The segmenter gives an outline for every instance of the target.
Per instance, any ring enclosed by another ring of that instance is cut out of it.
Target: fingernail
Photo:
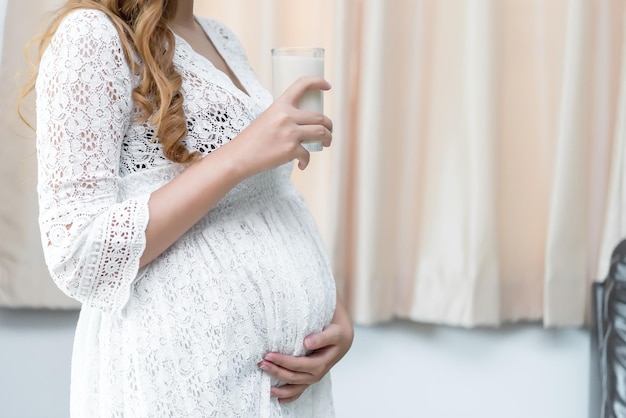
[[[266,371],[267,370],[267,366],[264,362],[260,362],[258,365],[258,367],[262,370]]]
[[[305,337],[304,343],[307,347],[308,348],[314,345],[314,339],[311,337],[307,337],[306,339]]]

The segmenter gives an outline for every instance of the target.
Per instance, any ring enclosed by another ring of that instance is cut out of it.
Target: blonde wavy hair
[[[166,46],[174,45],[175,37],[167,25],[176,14],[178,0],[70,0],[58,9],[47,29],[39,36],[32,40],[30,44],[38,42],[38,52],[34,61],[32,75],[23,88],[20,102],[34,90],[41,58],[64,17],[73,11],[79,9],[94,9],[104,12],[112,21],[119,34],[125,56],[133,74],[140,74],[140,82],[133,92],[132,98],[142,111],[139,122],[149,121],[156,129],[156,137],[162,145],[165,158],[178,163],[189,163],[199,156],[199,152],[190,152],[182,142],[187,134],[187,126],[183,106],[183,98],[180,92],[182,78],[173,66],[173,57],[174,49]]]

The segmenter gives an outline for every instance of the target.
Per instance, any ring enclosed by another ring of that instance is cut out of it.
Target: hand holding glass
[[[324,48],[289,47],[272,49],[273,77],[273,94],[275,98],[279,96],[292,84],[299,78],[305,76],[324,76]],[[303,110],[323,113],[323,96],[321,90],[310,90],[305,92],[301,99],[298,107]],[[306,140],[302,142],[302,146],[310,152],[323,150],[322,141],[317,140]]]

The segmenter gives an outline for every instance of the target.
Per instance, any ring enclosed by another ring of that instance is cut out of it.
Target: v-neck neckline
[[[176,41],[185,46],[193,56],[197,57],[209,66],[213,70],[217,72],[224,81],[229,90],[241,100],[246,101],[250,101],[256,104],[250,92],[250,86],[245,83],[240,75],[228,61],[232,58],[225,50],[221,42],[216,42],[213,33],[211,26],[194,17],[195,20],[200,26],[208,40],[213,46],[226,66],[240,84],[245,90],[240,89],[233,80],[227,73],[220,69],[210,60],[205,56],[195,50],[187,40],[172,30],[175,37]]]

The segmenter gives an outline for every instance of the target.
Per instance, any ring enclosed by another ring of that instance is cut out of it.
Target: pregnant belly
[[[256,324],[264,341],[264,350],[281,352],[294,355],[304,355],[303,339],[309,334],[321,331],[330,321],[334,312],[336,298],[334,281],[328,260],[314,225],[308,224],[309,219],[298,219],[292,210],[285,213],[268,210],[245,218],[228,222],[218,227],[210,226],[202,230],[202,252],[205,263],[210,264],[222,283],[221,288],[232,297],[232,305],[229,309],[245,320]]]
[[[328,259],[314,223],[307,212],[298,215],[299,203],[286,201],[287,208],[282,211],[272,208],[221,222],[213,220],[199,224],[150,265],[144,277],[137,283],[132,304],[148,318],[159,323],[157,332],[165,336],[173,345],[181,341],[222,353],[235,353],[242,358],[248,358],[251,367],[255,367],[265,353],[272,351],[298,356],[306,354],[303,345],[304,338],[311,333],[319,332],[332,320],[336,299],[334,281]]]

